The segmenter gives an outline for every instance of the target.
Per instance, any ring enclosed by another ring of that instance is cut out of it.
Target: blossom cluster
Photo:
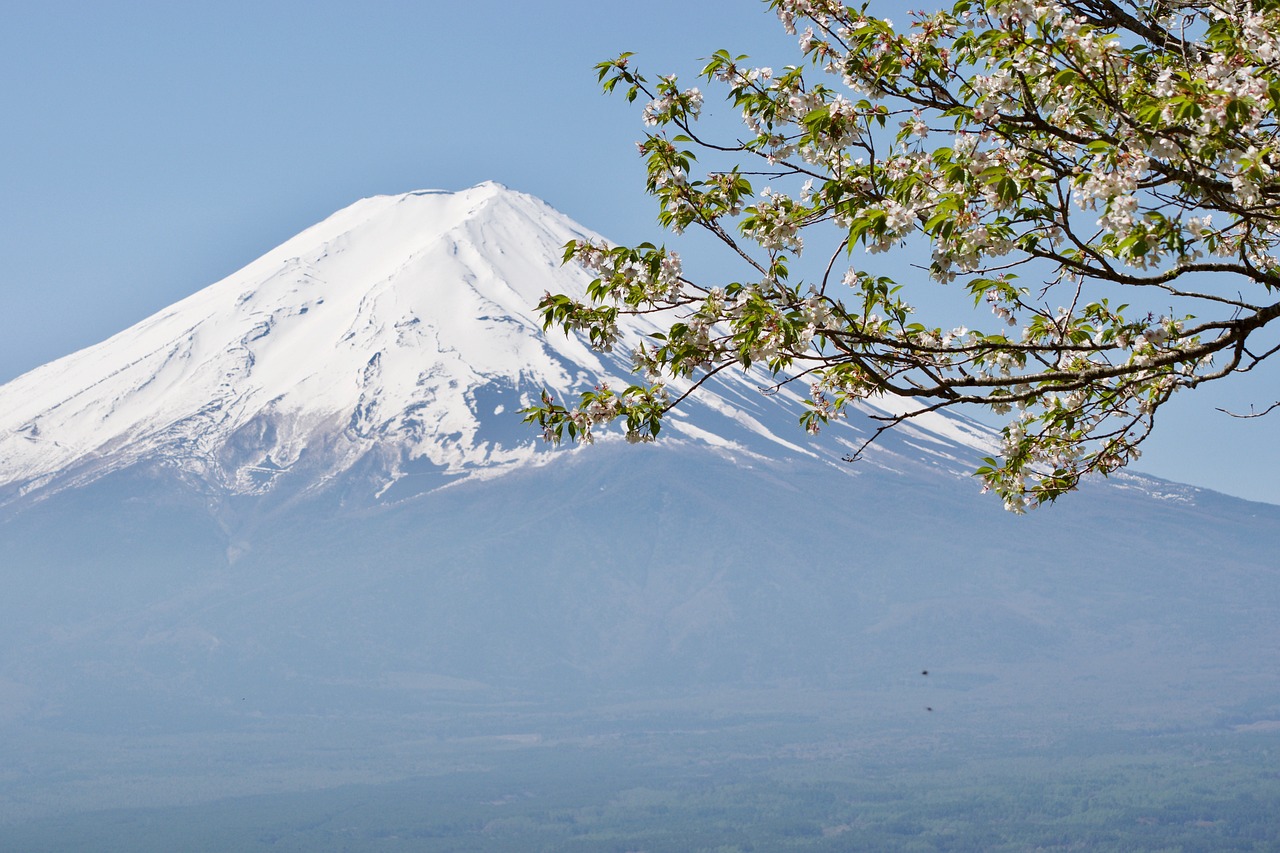
[[[627,249],[574,243],[566,253],[596,276],[585,302],[550,296],[542,305],[546,321],[586,332],[596,346],[613,346],[618,313],[671,311],[663,337],[636,353],[635,365],[658,389],[664,375],[692,377],[730,365],[762,366],[783,383],[804,377],[811,391],[804,427],[814,432],[858,401],[888,394],[917,399],[919,411],[974,404],[1009,417],[1000,452],[977,471],[1013,512],[1057,498],[1090,472],[1111,473],[1135,459],[1160,407],[1175,393],[1252,366],[1272,352],[1247,347],[1248,337],[1280,316],[1280,216],[1274,212],[1280,195],[1280,10],[1272,5],[1183,0],[1146,11],[1118,0],[960,0],[950,9],[914,13],[904,26],[831,0],[766,0],[798,45],[801,60],[783,66],[758,64],[720,50],[702,71],[741,115],[745,137],[710,142],[699,135],[703,93],[667,75],[650,84],[623,56],[598,66],[604,87],[646,97],[642,118],[649,130],[640,146],[661,222],[674,232],[704,228],[746,265],[739,282],[698,284],[685,279],[676,253],[650,246]],[[967,327],[944,328],[921,323],[906,296],[921,285],[859,270],[852,251],[914,253],[927,244],[929,279],[968,290],[979,310]],[[586,397],[578,409],[534,408],[544,422],[584,435],[603,420],[623,419],[656,432],[664,405],[631,391]],[[819,248],[828,260],[818,281],[793,278],[793,259]],[[767,187],[753,187],[751,173],[766,174]]]

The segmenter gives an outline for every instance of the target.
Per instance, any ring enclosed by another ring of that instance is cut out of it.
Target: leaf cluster
[[[612,347],[621,315],[647,313],[662,318],[663,330],[636,355],[637,369],[652,379],[617,396],[585,395],[576,407],[535,406],[528,415],[556,437],[581,436],[584,411],[626,421],[628,431],[654,436],[671,400],[659,393],[662,375],[695,385],[725,368],[763,369],[782,385],[802,379],[810,385],[803,425],[811,431],[884,394],[916,401],[906,414],[882,415],[878,434],[922,413],[958,406],[978,406],[1008,417],[1000,453],[985,460],[976,473],[1015,511],[1056,499],[1090,473],[1111,473],[1132,461],[1172,393],[1253,368],[1278,349],[1257,343],[1280,312],[1280,181],[1274,173],[1280,144],[1280,9],[1278,4],[1115,0],[962,0],[895,25],[866,4],[857,8],[828,0],[766,0],[798,42],[793,61],[778,71],[722,49],[707,58],[701,77],[742,115],[742,136],[714,139],[701,131],[702,91],[668,75],[649,82],[626,53],[597,67],[604,90],[644,101],[646,189],[671,232],[702,229],[721,241],[741,271],[719,283],[686,280],[666,247],[607,248],[571,243],[565,255],[597,275],[584,300],[550,295],[541,305],[546,324],[585,333],[596,347]],[[921,322],[913,300],[927,281],[966,288],[978,312],[968,325],[946,328]],[[929,262],[903,278],[876,274],[857,261],[858,253],[918,255],[927,245]],[[817,274],[795,275],[801,256]]]

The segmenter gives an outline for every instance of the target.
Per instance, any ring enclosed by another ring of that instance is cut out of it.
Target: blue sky
[[[615,2],[608,0],[545,0],[539,3],[365,2],[76,3],[47,0],[41,3],[8,3],[0,36],[0,75],[6,82],[4,134],[0,134],[0,382],[106,337],[235,270],[290,236],[361,197],[424,188],[460,189],[490,178],[539,196],[577,220],[622,243],[661,238],[643,190],[642,166],[632,144],[641,132],[638,107],[600,95],[592,65],[629,49],[649,71],[693,73],[698,59],[723,46],[778,67],[793,60],[775,19],[754,0]],[[1213,410],[1268,405],[1280,396],[1276,371],[1262,371],[1217,391],[1185,394],[1162,417],[1140,468],[1148,472],[1278,504],[1276,417],[1240,422]]]

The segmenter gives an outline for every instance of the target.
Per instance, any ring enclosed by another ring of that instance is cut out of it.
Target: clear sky
[[[662,239],[643,191],[643,170],[632,143],[640,136],[639,107],[600,94],[592,66],[627,49],[650,71],[693,73],[697,59],[723,47],[780,67],[794,59],[774,18],[755,0],[543,0],[535,3],[365,2],[238,0],[215,3],[47,1],[5,4],[0,39],[0,79],[6,80],[0,164],[0,382],[106,337],[235,270],[309,225],[364,196],[426,188],[460,189],[490,178],[538,196],[587,226],[623,243]],[[1185,394],[1161,418],[1140,470],[1280,504],[1275,435],[1280,415],[1241,422],[1214,411],[1217,405],[1243,410],[1280,400],[1280,373],[1267,369],[1220,390]]]

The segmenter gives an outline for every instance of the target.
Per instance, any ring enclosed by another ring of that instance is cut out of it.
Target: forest
[[[386,783],[223,800],[194,806],[81,813],[0,827],[0,846],[14,850],[187,851],[650,851],[931,851],[1095,850],[1136,851],[1265,851],[1280,848],[1280,733],[1265,728],[1191,733],[1094,735],[1010,752],[987,744],[926,737],[909,754],[868,742],[818,742],[805,739],[804,725],[781,720],[677,731],[604,735],[592,742],[552,743],[499,738],[458,749],[466,761],[434,774]]]

